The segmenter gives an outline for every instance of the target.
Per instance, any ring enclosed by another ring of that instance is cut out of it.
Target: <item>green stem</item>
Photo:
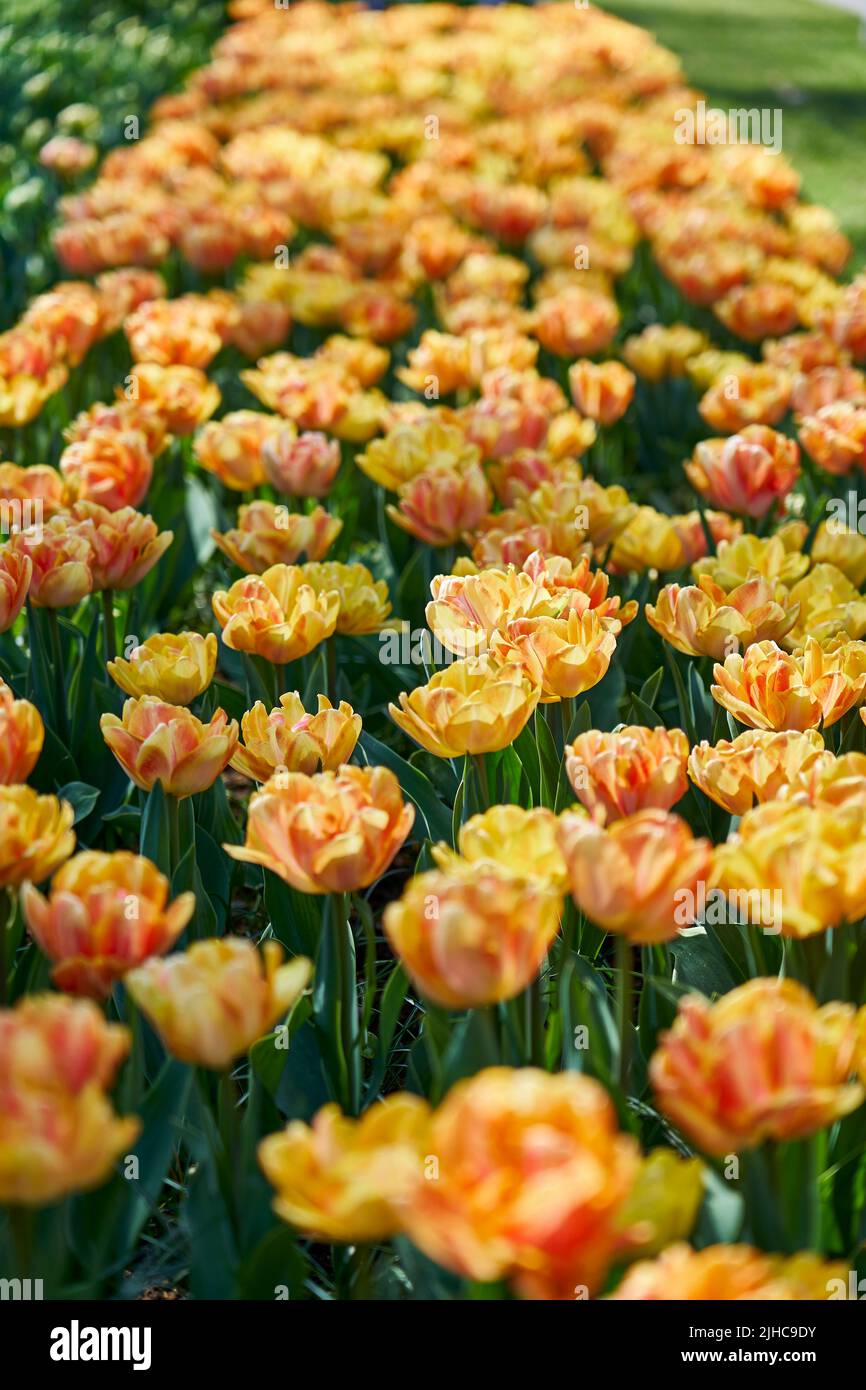
[[[325,642],[326,666],[326,693],[332,704],[337,705],[337,665],[336,634],[332,634]]]
[[[337,976],[337,998],[336,1002],[337,1026],[341,1057],[342,1108],[347,1115],[360,1114],[362,1085],[359,1020],[354,955],[348,918],[346,894],[332,894],[331,899],[331,929],[334,934],[335,957]]]
[[[106,662],[111,662],[115,660],[117,652],[116,645],[116,635],[114,619],[114,597],[112,589],[106,589],[101,592],[104,638],[104,652]]]
[[[180,836],[179,801],[173,794],[165,793],[165,800],[169,831],[169,879],[171,880],[179,865],[181,856]]]
[[[479,799],[482,811],[487,810],[491,805],[485,754],[471,754],[473,765],[476,771],[479,790]]]
[[[12,889],[9,888],[0,893],[0,1005],[4,1006],[8,1003],[9,969],[11,963],[7,958],[8,929],[14,916],[14,911]]]
[[[633,961],[633,953],[631,943],[625,935],[616,935],[616,967],[617,971],[616,988],[617,1017],[619,1044],[619,1085],[625,1095],[628,1090],[632,1060],[633,1036],[632,1018],[634,994]]]
[[[64,745],[69,746],[69,730],[66,703],[66,679],[64,669],[58,614],[56,609],[48,608],[47,612],[51,637],[52,657],[55,668],[54,676],[56,683],[55,689],[57,693],[56,710],[59,736]]]
[[[525,997],[526,1021],[525,1026],[527,1064],[531,1066],[545,1067],[545,1041],[543,1004],[541,990],[541,973],[526,988]]]

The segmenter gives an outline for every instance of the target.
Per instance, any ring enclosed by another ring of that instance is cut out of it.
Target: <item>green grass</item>
[[[866,263],[866,181],[866,44],[860,37],[860,20],[853,14],[806,0],[614,0],[603,7],[645,28],[680,56],[688,81],[706,91],[713,104],[726,108],[750,106],[780,108],[783,112],[783,153],[804,177],[803,196],[831,207],[855,245],[853,265]]]

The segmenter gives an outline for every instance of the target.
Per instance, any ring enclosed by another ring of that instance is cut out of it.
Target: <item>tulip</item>
[[[68,518],[62,514],[49,519],[40,530],[18,532],[11,540],[6,555],[17,552],[19,565],[16,588],[26,567],[30,565],[29,600],[34,606],[52,609],[74,606],[93,590],[92,557],[92,548],[85,537],[70,527]],[[11,567],[7,559],[6,574]]]
[[[805,574],[809,567],[809,557],[801,553],[798,544],[793,543],[800,538],[794,534],[785,535],[788,527],[770,537],[761,538],[749,533],[719,544],[715,555],[702,557],[693,564],[693,573],[698,583],[705,575],[727,593],[739,588],[749,579],[759,575],[775,587],[779,584],[791,586]]]
[[[572,1071],[553,1075],[531,1068],[516,1070],[495,1066],[455,1084],[432,1118],[429,1151],[438,1160],[436,1180],[420,1177],[404,1208],[403,1221],[410,1238],[426,1255],[465,1278],[485,1282],[507,1279],[524,1298],[573,1299],[579,1285],[594,1293],[602,1286],[622,1240],[617,1218],[635,1180],[639,1162],[635,1141],[617,1130],[612,1103],[598,1082]]]
[[[408,882],[401,898],[384,909],[383,928],[390,944],[417,988],[437,1005],[454,1009],[477,1008],[514,998],[535,979],[558,929],[561,891],[542,879],[521,877],[493,863],[482,861],[417,875]]]
[[[675,1241],[685,1239],[691,1232],[704,1196],[704,1169],[700,1159],[681,1157],[669,1148],[656,1148],[642,1159],[632,1191],[620,1212],[620,1224],[628,1239],[629,1253],[645,1256],[656,1254]]]
[[[144,302],[127,316],[123,326],[133,360],[137,362],[153,362],[163,366],[178,365],[206,369],[223,345],[223,337],[218,328],[218,316],[214,311],[213,303],[203,296],[185,295],[173,300],[159,299]]]
[[[279,417],[252,410],[239,410],[204,425],[195,436],[193,447],[194,456],[201,467],[215,476],[229,489],[246,492],[263,484],[267,481],[263,460],[263,449],[268,441],[275,438],[285,424]]]
[[[628,338],[623,345],[623,355],[627,363],[642,379],[652,383],[657,383],[669,377],[684,377],[687,360],[695,357],[708,346],[709,341],[704,333],[683,323],[670,324],[651,324],[640,333]]]
[[[794,626],[801,606],[761,577],[756,576],[727,593],[708,576],[702,575],[698,586],[668,585],[660,591],[655,605],[646,604],[645,613],[649,625],[677,650],[689,656],[707,655],[719,660],[754,643],[772,639],[779,642]]]
[[[697,1251],[680,1242],[664,1250],[653,1260],[640,1261],[629,1269],[611,1298],[626,1301],[782,1301],[827,1299],[834,1280],[847,1286],[847,1267],[841,1262],[826,1262],[810,1251],[789,1257],[769,1255],[746,1245],[711,1245]]]
[[[202,723],[186,708],[167,703],[153,696],[147,695],[125,701],[121,718],[107,712],[100,717],[100,727],[106,743],[131,780],[141,789],[149,792],[159,781],[165,793],[179,799],[204,791],[211,786],[231,760],[238,742],[238,726],[221,708],[216,711],[208,724]]]
[[[75,835],[72,829],[74,811],[70,804],[51,795],[39,795],[27,785],[0,786],[0,888],[19,885],[25,881],[41,883],[74,851]]]
[[[204,636],[191,632],[156,634],[130,651],[128,659],[119,658],[107,663],[108,674],[127,695],[134,697],[150,696],[171,705],[189,705],[210,685],[214,675],[217,656],[217,638],[212,632]]]
[[[838,637],[862,638],[866,632],[866,601],[847,577],[832,564],[818,563],[813,561],[812,571],[788,591],[786,603],[792,610],[796,608],[799,614],[797,622],[784,638],[784,645],[791,651],[804,646],[808,636],[819,643]]]
[[[225,845],[226,850],[233,858],[267,867],[299,891],[313,894],[353,892],[368,886],[382,875],[409,834],[416,814],[413,806],[404,802],[396,776],[385,768],[344,766],[337,771],[327,771],[311,776],[298,772],[280,773],[250,799],[245,846]]]
[[[267,480],[282,494],[295,497],[325,497],[333,485],[341,464],[340,446],[336,440],[329,440],[325,434],[311,431],[298,435],[293,426],[282,420],[282,429],[266,441],[262,451],[262,462]]]
[[[30,932],[40,949],[55,963],[51,976],[58,988],[97,999],[107,999],[116,980],[145,959],[168,950],[189,922],[195,907],[195,896],[187,891],[168,906],[169,882],[147,859],[121,850],[112,854],[86,850],[69,859],[54,876],[48,898],[27,882],[22,889],[22,907]]]
[[[17,548],[13,543],[0,547],[0,633],[6,632],[16,621],[26,600],[31,579],[33,565],[30,555]]]
[[[569,872],[571,891],[577,905],[599,926],[638,944],[654,944],[672,939],[680,926],[693,923],[699,884],[708,878],[713,850],[708,840],[694,838],[686,822],[670,812],[649,808],[615,821],[607,829],[585,816],[565,813],[559,820],[559,843]]]
[[[358,1120],[342,1115],[335,1103],[321,1107],[310,1125],[293,1120],[282,1131],[268,1136],[258,1146],[259,1165],[276,1191],[274,1210],[280,1218],[299,1229],[307,1237],[322,1241],[356,1243],[384,1241],[401,1229],[400,1207],[424,1161],[430,1118],[429,1106],[420,1097],[399,1092],[374,1103]]]
[[[541,880],[564,892],[567,886],[566,868],[556,839],[557,819],[553,812],[541,805],[528,810],[516,805],[496,805],[464,822],[458,833],[458,855],[443,843],[432,847],[432,856],[440,869],[459,868],[468,864],[484,864],[508,871],[518,871],[521,877]]]
[[[167,1049],[181,1061],[222,1072],[288,1013],[308,984],[313,969],[310,960],[298,956],[283,965],[283,950],[275,940],[264,941],[261,954],[247,938],[227,937],[194,942],[186,951],[163,958],[154,957],[130,972],[124,980],[129,993],[159,1033]]]
[[[361,717],[344,701],[335,709],[326,695],[318,695],[318,709],[315,715],[307,715],[297,692],[281,695],[279,706],[268,713],[260,701],[243,716],[241,722],[242,741],[232,759],[231,766],[254,781],[265,783],[277,772],[299,772],[309,776],[320,770],[334,771],[351,758],[362,727]]]
[[[593,730],[580,735],[565,750],[567,776],[578,798],[594,818],[602,823],[618,820],[647,809],[670,810],[685,794],[688,786],[685,771],[689,750],[688,739],[682,730],[659,727],[624,726],[608,734]]]
[[[797,803],[823,807],[828,809],[866,806],[866,753],[852,752],[838,756],[827,752],[809,766],[800,769],[796,777],[782,788],[780,795]]]
[[[274,565],[261,576],[248,576],[236,581],[229,590],[215,592],[212,601],[214,612],[222,628],[222,640],[232,649],[261,656],[272,663],[284,665],[310,652],[335,631],[340,611],[341,595],[335,588],[315,590],[301,567]]]
[[[598,684],[606,674],[616,647],[615,631],[620,630],[617,622],[600,618],[591,608],[581,615],[573,611],[561,618],[522,618],[509,622],[503,631],[494,635],[491,649],[493,657],[503,661],[515,661],[523,666],[533,684],[541,685],[541,702],[574,698]]]
[[[822,1130],[859,1106],[865,1097],[863,1087],[849,1080],[854,1070],[856,1031],[854,1006],[838,1003],[818,1007],[809,992],[790,979],[757,978],[729,992],[712,1004],[695,994],[683,997],[673,1027],[664,1033],[649,1065],[650,1080],[660,1109],[707,1154],[725,1154],[755,1147],[768,1139],[782,1141],[800,1138]]]
[[[174,532],[161,532],[152,518],[127,506],[112,512],[94,502],[82,501],[74,504],[70,512],[72,530],[87,541],[90,548],[89,566],[94,591],[127,590],[136,586],[153,568],[171,544]]]
[[[425,612],[427,622],[437,640],[448,650],[461,657],[487,652],[493,634],[514,618],[542,615],[553,616],[561,605],[554,603],[544,577],[537,580],[511,566],[504,570],[491,569],[464,576],[440,575],[431,581],[432,602],[427,605]]]
[[[635,391],[635,377],[629,369],[614,360],[598,364],[585,359],[574,363],[569,369],[568,376],[572,399],[580,414],[609,427],[622,417],[630,404]]]
[[[25,699],[15,699],[10,688],[0,681],[0,786],[26,782],[40,755],[44,739],[44,726],[37,707]]]
[[[163,418],[170,433],[179,436],[187,436],[211,417],[220,403],[221,393],[216,384],[210,381],[200,369],[181,365],[162,366],[149,362],[136,364],[130,373],[131,385],[136,393],[134,399],[142,405],[155,407]]]
[[[799,450],[795,441],[763,425],[749,425],[729,438],[706,440],[696,446],[692,459],[685,464],[685,471],[694,488],[713,506],[752,517],[763,517],[774,504],[787,496],[799,476]]]
[[[339,610],[336,622],[336,632],[345,634],[364,635],[378,632],[385,627],[392,609],[385,580],[375,580],[367,567],[359,563],[348,564],[334,561],[307,562],[299,568],[303,583],[309,584],[320,597],[337,593],[339,597]]]
[[[448,467],[428,468],[399,488],[399,506],[387,506],[387,514],[395,524],[425,544],[439,547],[453,545],[466,533],[472,531],[488,510],[491,498],[490,490],[480,463],[474,462],[460,472]]]
[[[813,565],[826,564],[833,565],[845,575],[858,590],[866,583],[866,535],[851,530],[837,522],[831,520],[820,524],[815,534],[811,551]]]
[[[823,739],[817,730],[772,732],[761,729],[748,729],[732,741],[721,740],[714,745],[704,741],[694,747],[689,755],[688,768],[689,777],[708,797],[734,816],[743,816],[756,802],[761,803],[775,799],[802,776],[823,765],[833,756],[825,752]]]
[[[711,883],[736,899],[762,903],[773,897],[772,927],[789,937],[804,938],[846,921],[855,921],[866,913],[866,866],[862,862],[862,839],[866,822],[866,808],[807,805],[780,799],[755,807],[744,815],[735,834],[716,850]]]
[[[384,438],[373,440],[356,459],[357,464],[374,482],[391,491],[397,491],[421,473],[431,468],[445,468],[455,472],[468,468],[479,460],[478,448],[468,442],[461,428],[433,418],[396,426]]]
[[[388,710],[394,722],[427,751],[444,758],[460,757],[467,753],[475,755],[508,747],[524,728],[535,709],[540,695],[540,687],[533,682],[520,664],[511,662],[500,665],[486,655],[458,661],[435,673],[427,685],[418,687],[410,693],[400,692],[399,707],[390,704]]]
[[[746,360],[734,370],[723,368],[699,403],[699,411],[711,428],[732,434],[753,426],[773,426],[781,420],[789,406],[793,382],[788,373],[770,365],[753,363]]]
[[[145,435],[138,431],[95,428],[84,439],[67,445],[60,457],[60,470],[75,494],[82,500],[97,503],[112,513],[127,507],[137,507],[146,495],[152,479],[153,461]]]
[[[615,301],[602,294],[576,286],[539,301],[536,306],[535,335],[544,348],[558,356],[569,357],[591,356],[607,348],[614,336],[619,323],[619,314]]]
[[[105,1024],[100,1012],[89,1002],[68,1000],[52,995],[23,996],[14,1009],[0,1011],[0,1202],[14,1206],[44,1206],[58,1201],[70,1193],[84,1191],[104,1183],[119,1156],[129,1151],[141,1128],[137,1119],[115,1116],[104,1092],[129,1044],[127,1029]]]
[[[806,730],[815,727],[823,720],[826,727],[835,722],[862,698],[866,682],[866,672],[860,670],[862,643],[852,643],[835,653],[826,653],[808,637],[805,650],[801,657],[788,656],[773,641],[759,642],[749,647],[744,656],[734,654],[715,666],[713,673],[716,684],[711,687],[712,696],[740,722],[753,728],[769,730]]]
[[[239,508],[238,527],[221,534],[213,529],[211,535],[216,544],[231,561],[247,573],[261,574],[275,564],[295,565],[303,557],[316,562],[323,558],[342,530],[342,521],[329,515],[324,509],[317,507],[311,513],[291,512],[285,507],[259,500]]]
[[[856,467],[866,467],[866,406],[856,401],[839,400],[822,406],[813,414],[808,414],[800,420],[798,434],[803,448],[819,467],[836,476],[848,474]]]
[[[28,530],[28,520],[32,517],[34,521],[53,515],[66,507],[69,491],[61,475],[53,468],[41,465],[21,467],[11,463],[0,463],[0,502],[8,502],[12,504],[8,509],[14,524],[16,512],[15,503],[21,503],[18,513],[21,517],[23,528]]]

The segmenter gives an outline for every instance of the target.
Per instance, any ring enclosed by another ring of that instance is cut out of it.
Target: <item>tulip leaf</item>
[[[308,1264],[291,1229],[283,1224],[272,1228],[239,1266],[236,1272],[237,1297],[243,1300],[298,1300],[307,1297],[305,1286]]]
[[[447,809],[438,798],[432,785],[423,773],[402,758],[388,746],[364,731],[360,736],[359,745],[368,764],[384,766],[395,774],[405,795],[413,802],[419,814],[425,836],[433,841],[449,841],[451,834],[451,818]]]
[[[59,787],[56,794],[58,798],[67,802],[74,808],[74,824],[77,824],[86,817],[96,804],[100,795],[100,789],[79,781],[71,781],[63,786]]]

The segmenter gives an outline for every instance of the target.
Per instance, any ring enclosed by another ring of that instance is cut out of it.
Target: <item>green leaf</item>
[[[59,799],[67,801],[74,809],[74,820],[73,824],[77,824],[86,817],[96,804],[100,795],[100,789],[79,781],[72,781],[59,788],[56,793]]]
[[[424,775],[385,744],[378,741],[365,731],[361,735],[359,743],[368,764],[385,766],[395,774],[405,795],[413,802],[419,812],[425,835],[435,842],[440,840],[449,841],[451,833],[451,815],[438,797],[432,785]]]

